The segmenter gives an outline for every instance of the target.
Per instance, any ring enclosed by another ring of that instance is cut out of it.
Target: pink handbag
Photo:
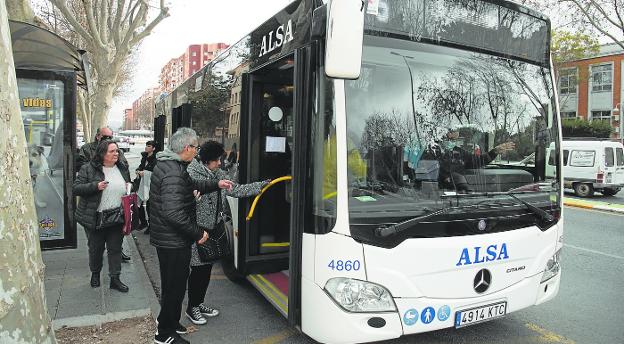
[[[136,193],[130,193],[132,194],[122,196],[121,201],[121,205],[123,209],[124,220],[124,224],[122,230],[124,235],[129,235],[132,230],[138,229],[140,225],[139,211],[139,205],[138,198]]]

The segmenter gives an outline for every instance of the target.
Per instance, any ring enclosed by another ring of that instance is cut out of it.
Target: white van
[[[572,188],[577,196],[584,197],[591,197],[595,190],[607,196],[612,196],[619,192],[624,185],[624,147],[622,143],[604,140],[564,140],[562,144],[563,146],[563,168],[564,186],[567,188]]]

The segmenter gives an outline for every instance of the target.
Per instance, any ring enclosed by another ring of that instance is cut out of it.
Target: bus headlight
[[[559,273],[560,269],[560,253],[561,249],[559,249],[547,262],[542,278],[540,283],[543,283],[554,277]]]
[[[330,279],[327,283],[325,287],[326,292],[333,298],[335,302],[348,312],[379,312],[396,311],[397,309],[390,292],[384,287],[374,283],[347,278],[340,277]]]

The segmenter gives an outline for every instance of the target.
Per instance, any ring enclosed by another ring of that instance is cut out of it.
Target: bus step
[[[266,298],[286,317],[288,316],[288,284],[289,282],[288,271],[284,271],[280,272],[263,274],[253,274],[246,277],[252,284]]]

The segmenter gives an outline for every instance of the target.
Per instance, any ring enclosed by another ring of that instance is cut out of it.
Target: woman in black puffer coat
[[[108,228],[96,228],[97,215],[100,211],[121,207],[121,198],[126,192],[127,183],[131,180],[127,166],[119,161],[119,151],[116,143],[107,140],[99,143],[96,149],[94,160],[82,166],[73,185],[74,196],[81,196],[75,215],[78,223],[84,227],[88,239],[89,255],[89,265],[92,273],[90,285],[95,288],[100,286],[100,272],[102,267],[104,248],[108,253],[108,260],[110,280],[110,288],[123,292],[128,292],[128,287],[120,281],[121,265],[121,250],[123,238],[122,224]]]

